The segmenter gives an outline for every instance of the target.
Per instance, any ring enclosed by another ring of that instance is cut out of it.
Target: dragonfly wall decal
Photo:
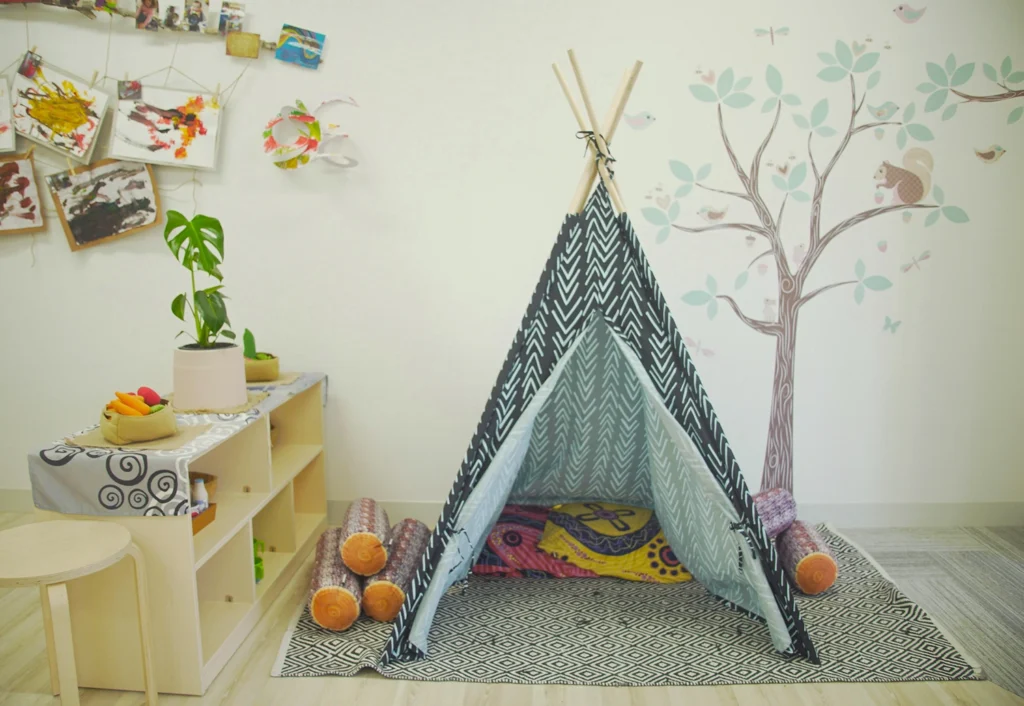
[[[921,270],[920,263],[926,260],[930,259],[930,251],[926,250],[919,255],[920,256],[913,257],[911,262],[902,266],[901,270],[903,273],[907,273],[913,269]]]
[[[788,36],[789,32],[789,27],[782,27],[776,28],[771,26],[766,29],[758,28],[753,31],[757,37],[762,37],[769,36],[772,45],[774,46],[776,37]]]

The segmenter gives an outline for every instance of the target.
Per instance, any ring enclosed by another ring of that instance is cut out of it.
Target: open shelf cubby
[[[214,521],[193,535],[190,517],[70,516],[37,509],[38,519],[84,519],[117,522],[126,526],[143,552],[150,580],[150,620],[153,632],[154,670],[159,692],[202,695],[291,578],[326,526],[326,507],[323,440],[323,377],[305,390],[290,397],[282,395],[276,405],[190,462],[188,471],[215,475],[218,484],[210,500],[218,505]],[[119,653],[134,627],[124,608],[135,600],[121,585],[131,586],[119,564],[117,571],[111,570],[70,583],[72,621],[92,629],[76,630],[75,645],[81,687],[132,690],[140,688],[139,670],[130,659],[116,663],[102,656]],[[264,542],[264,577],[255,583],[253,537]],[[277,432],[271,442],[271,421]]]

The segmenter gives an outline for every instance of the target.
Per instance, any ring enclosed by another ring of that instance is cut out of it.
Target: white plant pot
[[[231,345],[209,349],[197,349],[177,348],[174,353],[173,385],[174,389],[173,407],[183,410],[200,409],[218,410],[238,407],[248,402],[244,360],[241,346]]]

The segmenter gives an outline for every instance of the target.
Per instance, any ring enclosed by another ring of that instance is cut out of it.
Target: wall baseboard
[[[811,523],[829,522],[838,528],[889,527],[1016,526],[1024,526],[1024,502],[994,502],[986,503],[807,504],[799,506],[800,519]],[[433,527],[443,507],[441,502],[425,502],[381,501],[392,523],[407,517],[415,518]],[[0,512],[32,512],[33,506],[31,489],[0,489]],[[328,505],[328,522],[333,525],[338,525],[351,501],[329,500]]]
[[[828,522],[839,528],[886,527],[1017,526],[1024,526],[1024,502],[995,502],[991,503],[905,503],[883,504],[809,504],[799,506],[800,520],[813,523]],[[444,505],[439,502],[400,502],[381,501],[392,523],[407,517],[415,518],[433,527]],[[339,525],[350,502],[331,500],[328,504],[328,522],[333,525]]]

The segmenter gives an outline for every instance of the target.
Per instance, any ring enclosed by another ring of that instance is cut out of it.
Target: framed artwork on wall
[[[88,83],[44,62],[38,54],[27,52],[14,78],[12,93],[12,121],[15,131],[29,139],[55,150],[66,156],[81,162],[88,162],[100,131],[107,105],[108,96],[100,90],[91,88]]]
[[[160,223],[160,202],[151,165],[112,159],[107,159],[88,166],[50,175],[46,179],[70,248],[76,251],[133,234]]]
[[[45,229],[45,224],[34,169],[34,163],[31,152],[0,158],[0,236],[35,232]]]
[[[208,170],[215,168],[220,124],[221,107],[213,95],[162,88],[140,86],[137,82],[119,82],[119,98],[111,138],[110,155],[122,159],[164,165]]]

